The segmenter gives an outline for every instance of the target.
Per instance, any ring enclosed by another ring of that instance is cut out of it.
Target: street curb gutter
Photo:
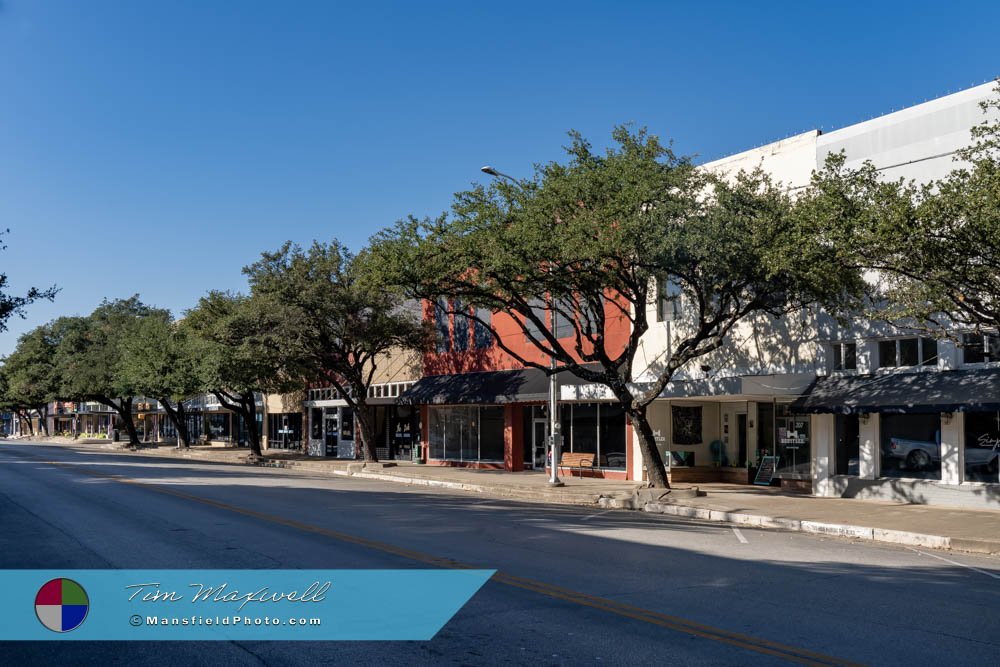
[[[751,527],[843,537],[897,545],[982,554],[1000,554],[1000,540],[984,540],[969,538],[956,538],[889,529],[777,517],[659,502],[647,502],[640,508],[644,512]],[[597,506],[609,509],[638,510],[632,498],[611,497],[600,494],[581,494],[571,497],[562,493],[554,494],[545,492],[409,477],[391,474],[341,470],[299,461],[281,461],[279,467],[288,469],[295,468],[340,476],[464,491],[511,499],[580,506]],[[215,463],[242,465],[247,463],[174,453],[162,453],[123,451],[119,453]]]
[[[776,517],[660,503],[647,503],[642,510],[648,512],[760,528],[766,528],[850,538],[908,546],[959,551],[981,554],[1000,554],[1000,541],[956,538],[889,529]]]

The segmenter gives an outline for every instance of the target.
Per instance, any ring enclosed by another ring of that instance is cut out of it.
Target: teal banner
[[[491,570],[0,570],[0,587],[5,599],[0,625],[0,640],[308,640],[429,640],[449,621],[495,572]]]

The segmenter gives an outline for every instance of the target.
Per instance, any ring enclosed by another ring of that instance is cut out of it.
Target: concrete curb
[[[1000,554],[1000,540],[986,540],[967,538],[956,538],[890,529],[780,517],[683,505],[666,502],[648,502],[641,506],[641,511],[707,521],[759,528],[835,536],[897,545],[982,554]],[[337,469],[325,464],[306,461],[284,460],[272,460],[273,467],[294,468],[331,475],[471,492],[501,498],[577,506],[597,506],[605,509],[640,510],[632,497],[609,496],[598,493],[551,492],[513,487],[502,487],[411,477],[395,474]],[[230,457],[214,457],[173,451],[169,452],[136,451],[102,448],[106,451],[135,455],[144,455],[188,461],[200,461],[233,465],[248,465],[243,461],[235,461]]]
[[[335,468],[327,464],[315,462],[291,460],[270,460],[265,462],[254,464],[258,467],[272,467],[288,469],[296,469],[324,474],[429,487],[478,493],[500,498],[538,502],[549,504],[604,507],[604,502],[611,500],[617,503],[614,507],[632,510],[631,498],[618,498],[606,496],[598,492],[549,491],[485,485],[412,477],[390,473],[379,473]],[[138,451],[102,448],[106,451],[134,455],[141,455],[180,460],[243,466],[252,464],[229,457],[193,454],[181,451],[159,452],[138,450]]]
[[[900,545],[949,550],[981,554],[1000,554],[1000,540],[981,540],[932,535],[896,530],[777,517],[661,503],[647,503],[642,510],[648,512],[751,527],[828,535]]]

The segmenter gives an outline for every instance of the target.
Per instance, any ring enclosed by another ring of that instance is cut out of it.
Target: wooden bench
[[[568,452],[561,455],[560,463],[560,467],[569,467],[571,470],[571,475],[573,469],[579,470],[579,476],[582,477],[584,469],[595,470],[595,455],[592,453],[580,453]]]

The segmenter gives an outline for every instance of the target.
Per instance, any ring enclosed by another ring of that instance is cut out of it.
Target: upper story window
[[[879,353],[879,368],[926,366],[936,366],[938,359],[938,345],[936,340],[932,338],[922,338],[912,337],[880,341],[878,345]]]
[[[486,308],[476,307],[475,312],[476,318],[473,323],[473,341],[475,349],[486,349],[492,346],[494,340],[491,329],[492,323],[492,314],[490,310]]]
[[[435,304],[434,312],[436,339],[436,349],[437,353],[443,353],[450,352],[452,348],[449,321],[449,314],[447,308],[447,303],[445,299],[441,298]]]
[[[962,336],[963,360],[965,364],[969,364],[993,362],[1000,362],[1000,338],[997,334],[967,333]]]
[[[833,370],[838,371],[853,370],[857,370],[857,344],[852,342],[850,343],[833,343]]]
[[[656,303],[657,307],[656,314],[656,322],[669,322],[677,320],[681,317],[683,302],[683,295],[681,287],[678,283],[666,278],[659,278],[656,280],[657,292]]]
[[[456,314],[454,318],[454,324],[453,347],[454,351],[461,352],[468,350],[470,338],[470,318],[462,315],[463,312],[468,312],[468,308],[460,300],[452,300],[452,311]]]

